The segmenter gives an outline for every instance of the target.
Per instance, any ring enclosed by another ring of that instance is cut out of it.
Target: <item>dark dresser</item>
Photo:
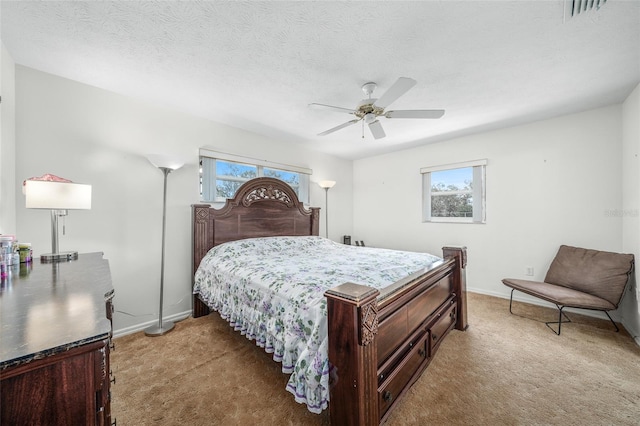
[[[14,267],[9,278],[2,280],[0,290],[0,425],[108,425],[112,424],[110,408],[110,375],[109,356],[112,332],[113,291],[108,261],[100,253],[80,254],[78,260],[55,263],[42,263],[37,258],[33,263]]]

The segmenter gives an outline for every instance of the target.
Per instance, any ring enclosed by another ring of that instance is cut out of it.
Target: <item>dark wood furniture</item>
[[[443,260],[396,283],[381,291],[355,283],[346,283],[324,293],[328,301],[329,357],[335,376],[331,383],[329,408],[331,423],[343,425],[372,425],[384,422],[399,399],[420,376],[432,359],[443,339],[451,329],[465,330],[467,326],[466,285],[466,248],[444,247]],[[208,205],[193,205],[193,273],[210,248],[225,242],[247,238],[270,236],[318,235],[319,208],[304,208],[289,186],[278,180],[269,178],[258,178],[245,183],[221,209],[215,209]],[[209,307],[194,295],[193,313],[195,317],[209,314]]]
[[[111,425],[110,396],[110,376],[109,357],[112,328],[111,320],[113,291],[108,262],[101,253],[81,254],[77,260],[46,264],[35,261],[34,265],[22,264],[11,271],[11,276],[1,282],[0,297],[0,425]]]

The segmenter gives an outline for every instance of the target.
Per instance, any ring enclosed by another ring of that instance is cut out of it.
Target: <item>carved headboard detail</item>
[[[242,200],[242,204],[247,207],[248,207],[255,202],[266,200],[274,200],[282,202],[289,207],[293,206],[293,202],[289,195],[281,190],[270,185],[266,186],[261,185],[247,193]]]

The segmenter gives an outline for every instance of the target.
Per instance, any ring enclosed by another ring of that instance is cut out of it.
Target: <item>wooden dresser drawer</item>
[[[433,357],[440,343],[449,331],[455,326],[457,317],[457,306],[454,299],[452,299],[446,304],[444,305],[436,315],[434,321],[430,327],[429,350],[429,357]]]
[[[381,419],[387,411],[397,399],[403,391],[407,390],[409,386],[406,386],[425,365],[428,360],[429,333],[423,330],[418,336],[414,344],[413,341],[407,345],[408,351],[388,373],[386,371],[379,375],[380,382],[378,390],[379,405],[379,413]]]

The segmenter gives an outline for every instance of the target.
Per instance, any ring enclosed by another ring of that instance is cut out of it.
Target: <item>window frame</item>
[[[425,167],[419,169],[422,176],[422,194],[423,198],[422,209],[422,221],[433,223],[469,223],[482,224],[486,223],[486,173],[487,159],[481,159],[472,161]],[[435,217],[431,216],[432,193],[431,176],[433,172],[445,171],[459,169],[472,168],[472,190],[468,191],[454,191],[457,193],[471,193],[472,199],[472,217]]]
[[[309,191],[310,178],[312,174],[312,170],[304,167],[284,164],[237,155],[220,152],[205,148],[200,148],[199,153],[199,158],[200,170],[199,174],[200,190],[200,201],[208,203],[224,203],[227,198],[219,197],[216,192],[216,180],[234,181],[244,183],[252,178],[245,179],[227,175],[217,175],[216,162],[218,160],[256,168],[256,177],[264,177],[264,168],[289,173],[298,174],[299,185],[295,186],[283,180],[283,181],[293,188],[298,195],[299,200],[305,205],[309,205],[310,196]],[[207,175],[213,177],[207,179]]]

